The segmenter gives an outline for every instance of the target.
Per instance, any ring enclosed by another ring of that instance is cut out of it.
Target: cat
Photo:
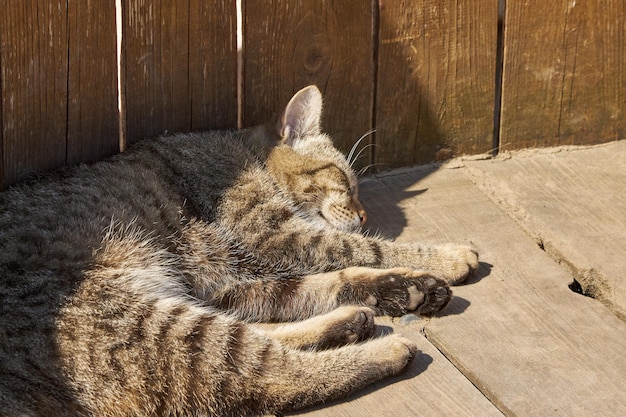
[[[246,130],[180,134],[143,141],[124,153],[94,164],[62,169],[0,193],[0,411],[8,416],[242,416],[289,411],[347,395],[375,381],[401,372],[417,353],[415,343],[397,333],[375,338],[374,315],[432,314],[444,308],[452,296],[449,286],[466,278],[478,265],[478,255],[470,246],[403,244],[359,233],[367,216],[358,198],[358,181],[348,162],[321,130],[322,97],[318,88],[310,85],[293,95],[276,126],[266,125]],[[286,323],[272,328],[255,324],[262,322]]]

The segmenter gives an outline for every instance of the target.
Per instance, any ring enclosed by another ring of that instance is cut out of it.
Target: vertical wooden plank
[[[2,54],[0,73],[2,95],[3,185],[7,185],[32,175],[38,171],[59,166],[65,162],[66,152],[67,86],[68,73],[67,0],[48,0],[43,2],[35,0],[5,0],[0,18],[0,47]]]
[[[506,5],[505,40],[502,104],[501,149],[569,144],[593,144],[626,137],[626,51],[624,47],[626,32],[626,4],[621,0],[559,0],[547,2],[538,1],[508,0]]]
[[[101,2],[92,0],[72,0],[68,2],[69,32],[69,89],[67,147],[67,163],[94,161],[119,151],[119,125],[118,102],[115,5],[114,1]]]
[[[5,180],[4,147],[4,123],[3,118],[4,114],[3,109],[3,67],[3,44],[2,40],[4,31],[0,30],[0,190],[2,190],[5,185]]]
[[[190,96],[191,130],[235,128],[237,124],[237,90],[236,9],[235,1],[212,1],[194,0],[189,3],[191,8],[189,29],[190,35],[189,59],[190,81]]]
[[[127,136],[129,143],[164,132],[187,131],[193,128],[200,128],[236,126],[236,91],[235,6],[234,2],[191,0],[164,0],[157,2],[146,0],[125,0],[124,5],[124,86],[126,110]]]
[[[376,124],[376,163],[386,167],[416,164],[463,154],[487,153],[492,147],[496,58],[498,3],[490,0],[399,0],[395,1],[380,1],[380,12]]]
[[[316,84],[324,94],[325,108],[323,119],[323,129],[333,137],[340,148],[347,152],[358,138],[371,129],[372,121],[374,69],[373,65],[372,30],[372,6],[370,1],[342,1],[306,0],[295,2],[287,0],[246,0],[244,4],[244,51],[243,122],[245,127],[269,121],[275,112],[280,112],[294,92],[309,84]]]
[[[188,105],[188,1],[168,0],[157,2],[149,0],[128,0],[124,2],[123,28],[125,63],[125,78],[124,82],[126,106],[127,140],[131,143],[144,137],[157,135],[167,130],[172,131],[188,130],[190,123]]]

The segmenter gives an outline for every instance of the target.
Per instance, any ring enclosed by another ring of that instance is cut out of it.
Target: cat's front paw
[[[433,263],[432,268],[428,268],[439,275],[450,285],[459,284],[469,277],[473,271],[477,269],[479,265],[479,256],[477,251],[469,245],[455,244],[444,244],[437,247],[437,256]]]

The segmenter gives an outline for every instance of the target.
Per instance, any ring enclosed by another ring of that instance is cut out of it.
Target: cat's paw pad
[[[325,348],[344,345],[364,340],[373,336],[375,332],[374,312],[370,307],[346,306],[340,307],[333,311],[327,322],[323,346]]]
[[[405,314],[415,312],[419,314],[431,314],[441,310],[447,305],[451,298],[452,294],[446,282],[426,272],[402,268],[383,271],[377,278],[371,294],[365,301],[370,305],[379,309],[382,313],[395,317],[400,317]]]
[[[429,276],[425,280],[425,286],[424,291],[426,291],[425,297],[425,301],[419,305],[416,311],[418,314],[425,315],[436,313],[446,307],[452,297],[452,292],[445,282],[437,278]]]
[[[477,250],[468,245],[456,244],[446,244],[438,247],[438,251],[441,259],[441,267],[434,269],[451,285],[461,283],[474,271],[479,268],[479,256]]]

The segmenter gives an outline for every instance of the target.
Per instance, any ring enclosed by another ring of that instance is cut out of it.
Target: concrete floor
[[[455,299],[438,316],[428,319],[410,316],[400,319],[378,318],[379,323],[416,340],[422,352],[402,376],[384,381],[348,399],[297,414],[304,416],[622,416],[626,415],[626,282],[622,271],[626,266],[626,140],[593,147],[570,147],[523,151],[494,158],[461,158],[442,164],[390,171],[370,177],[362,183],[361,198],[369,214],[369,227],[399,241],[471,242],[481,254],[481,268],[465,284],[454,288]]]

